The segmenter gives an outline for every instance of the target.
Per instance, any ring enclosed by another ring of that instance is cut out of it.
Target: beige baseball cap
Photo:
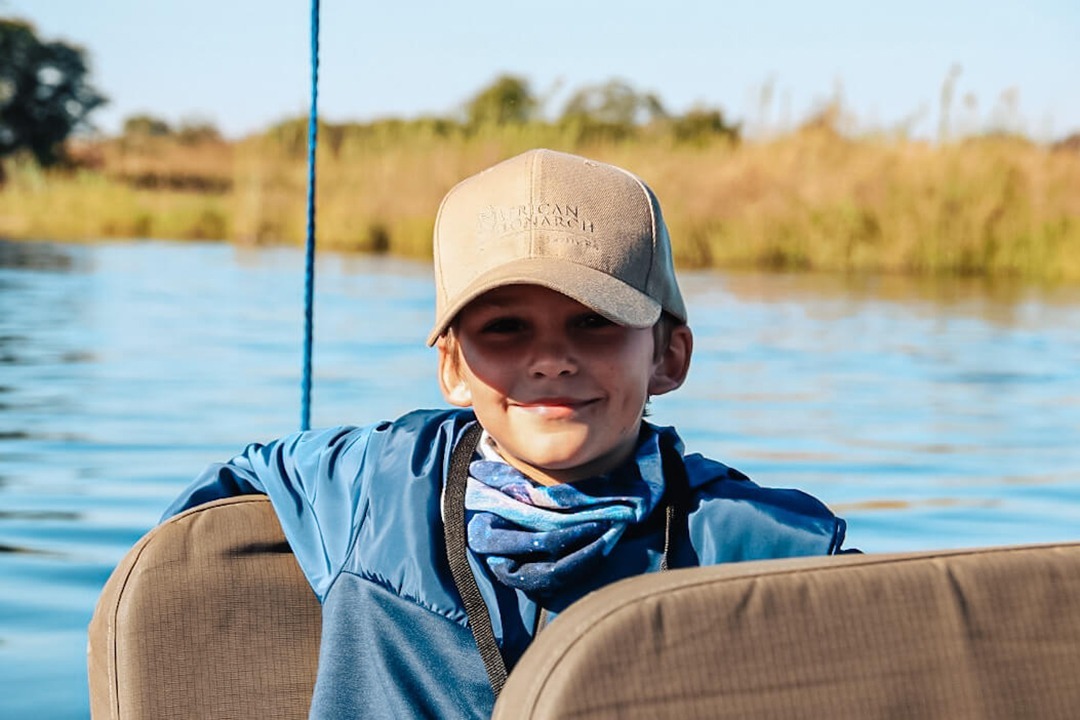
[[[432,346],[466,305],[485,292],[505,285],[530,284],[542,286],[566,295],[619,324],[637,328],[653,326],[664,310],[685,323],[686,310],[675,276],[669,237],[656,196],[641,179],[615,166],[556,151],[537,149],[515,156],[460,182],[446,195],[439,210],[434,231],[434,268],[436,291],[436,322],[427,342]]]

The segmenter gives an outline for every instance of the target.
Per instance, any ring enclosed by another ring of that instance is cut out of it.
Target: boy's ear
[[[439,354],[438,365],[438,372],[440,389],[447,402],[458,407],[472,407],[471,391],[461,372],[461,365],[463,361],[455,344],[448,343],[445,335],[437,341],[436,346]]]
[[[656,362],[648,387],[649,396],[661,395],[679,388],[685,380],[689,369],[693,346],[693,339],[691,329],[686,325],[680,325],[673,328],[668,346]]]

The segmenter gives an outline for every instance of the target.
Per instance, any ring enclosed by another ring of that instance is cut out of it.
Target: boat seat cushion
[[[113,571],[100,597],[89,628],[89,674],[92,716],[97,720],[166,720],[174,718],[307,718],[316,673],[321,624],[319,604],[290,551],[270,504],[264,496],[244,496],[207,503],[170,518],[144,536]]]
[[[883,555],[858,555],[766,561],[674,571],[629,579],[597,591],[567,609],[543,631],[512,672],[494,713],[497,719],[704,718],[1074,718],[1080,716],[1080,543]]]

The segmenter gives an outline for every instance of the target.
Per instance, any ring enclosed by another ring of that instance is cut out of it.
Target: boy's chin
[[[527,454],[523,457],[506,458],[508,462],[535,481],[544,484],[553,484],[578,481],[610,471],[624,460],[621,450],[615,447],[607,452],[595,453],[582,452],[568,454],[563,447],[561,452]]]
[[[613,469],[632,455],[638,436],[638,427],[629,435],[612,433],[609,428],[599,427],[592,423],[570,422],[496,425],[488,428],[500,453],[507,462],[537,482],[548,484],[571,482],[602,474]]]

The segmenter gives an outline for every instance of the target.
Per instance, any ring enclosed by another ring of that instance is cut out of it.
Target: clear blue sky
[[[670,111],[682,112],[697,104],[717,107],[754,128],[791,126],[838,92],[861,128],[894,128],[908,120],[916,136],[934,137],[938,127],[942,84],[953,66],[959,66],[953,111],[954,125],[984,129],[997,122],[1045,141],[1080,129],[1080,1],[1036,0],[1026,3],[985,0],[915,0],[905,3],[834,0],[811,2],[691,0],[550,0],[540,3],[515,0],[409,1],[322,0],[320,113],[332,122],[449,113],[503,71],[525,76],[539,95],[553,93],[548,111],[558,112],[569,91],[617,77],[659,96]],[[112,102],[95,117],[100,128],[113,133],[130,114],[146,111],[172,122],[195,117],[212,121],[230,137],[260,130],[280,119],[306,113],[309,89],[309,3],[299,0],[0,0],[0,16],[28,19],[46,39],[61,39],[87,48],[94,82]],[[771,85],[773,101],[763,107],[760,95]]]

